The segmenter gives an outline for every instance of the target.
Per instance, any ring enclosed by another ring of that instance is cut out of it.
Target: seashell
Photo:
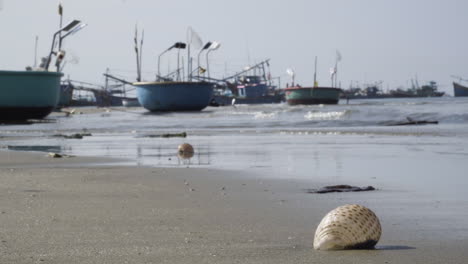
[[[49,155],[48,156],[52,158],[61,158],[64,156],[58,153],[55,153],[51,152],[47,154]]]
[[[178,156],[183,159],[189,159],[193,157],[194,155],[194,150],[192,146],[193,145],[187,144],[189,143],[185,143],[178,146]]]
[[[380,238],[381,234],[381,227],[380,222],[376,215],[369,209],[360,205],[344,205],[333,210],[324,217],[317,228],[314,239],[314,249],[319,250],[331,250],[354,249],[372,249],[376,245]]]

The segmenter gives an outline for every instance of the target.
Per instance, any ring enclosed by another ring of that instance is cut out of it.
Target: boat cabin
[[[260,76],[239,76],[237,79],[237,84],[238,82],[237,89],[238,95],[239,97],[248,98],[252,98],[261,97],[267,95],[269,90],[269,86],[264,83],[262,83],[262,77]]]

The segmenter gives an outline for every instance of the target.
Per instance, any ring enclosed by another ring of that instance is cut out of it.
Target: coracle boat
[[[43,118],[50,114],[52,110],[56,107],[59,99],[60,89],[60,79],[63,74],[59,72],[35,71],[0,71],[0,120],[16,120],[39,119]]]
[[[87,25],[78,20],[74,20],[54,33],[52,46],[48,56],[43,58],[41,65],[37,68],[27,67],[27,71],[20,71],[0,70],[0,120],[15,120],[40,119],[49,115],[59,102],[61,90],[61,77],[63,76],[61,64],[65,56],[65,51],[61,49],[62,40],[83,28]],[[53,56],[56,56],[56,71],[49,71],[49,67]],[[62,8],[59,4],[59,13],[62,17]],[[58,45],[55,44],[58,38]],[[57,47],[57,51],[53,49]]]
[[[289,69],[287,71],[288,75],[292,76],[293,82],[293,86],[285,88],[285,94],[286,100],[289,105],[300,105],[323,104],[336,104],[339,102],[339,98],[342,91],[340,88],[328,87],[322,87],[318,86],[316,75],[317,69],[317,56],[315,59],[314,87],[303,87],[299,85],[294,85],[294,78],[295,74],[293,70]],[[332,73],[332,87],[334,77],[336,82],[336,74],[337,64]],[[337,63],[341,59],[341,55],[337,56]]]
[[[199,111],[208,106],[213,94],[213,83],[207,82],[181,82],[178,81],[174,82],[138,82],[133,84],[137,89],[137,94],[138,100],[143,107],[150,111]]]
[[[145,82],[141,80],[141,54],[142,44],[138,48],[137,29],[135,31],[135,48],[137,60],[137,81],[131,84],[136,87],[138,100],[141,106],[152,112],[161,111],[200,111],[207,107],[212,99],[214,83],[205,81],[193,81],[192,71],[188,70],[187,79],[183,80],[180,75],[179,56],[177,58],[177,64],[178,66],[176,71],[166,76],[161,76],[160,69],[160,59],[163,54],[175,48],[179,50],[188,47],[189,53],[189,58],[188,69],[191,69],[190,42],[187,43],[177,42],[173,45],[161,53],[158,58],[158,71],[156,81]],[[173,73],[176,77],[170,77]],[[143,43],[142,39],[140,43]]]
[[[293,86],[285,89],[286,102],[290,105],[299,105],[322,104],[337,104],[339,101],[339,97],[342,90],[338,88],[328,87],[309,87]]]

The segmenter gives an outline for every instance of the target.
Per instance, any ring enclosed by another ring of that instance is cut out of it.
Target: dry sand
[[[160,168],[108,166],[95,166],[110,160],[87,158],[51,159],[41,154],[0,151],[0,263],[465,263],[468,256],[468,206],[466,202],[448,201],[435,201],[428,197],[415,197],[412,193],[396,190],[380,190],[376,192],[317,195],[304,193],[303,188],[318,187],[309,182],[273,180],[242,172],[187,168]],[[358,203],[373,209],[380,218],[383,226],[383,235],[377,250],[321,252],[312,249],[313,237],[316,227],[324,215],[333,208],[348,203]]]

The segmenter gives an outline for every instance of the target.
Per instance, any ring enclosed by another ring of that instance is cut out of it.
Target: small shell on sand
[[[357,205],[345,205],[335,209],[330,212],[323,218],[316,231],[314,241],[314,249],[319,250],[332,250],[355,249],[373,249],[379,240],[381,235],[381,227],[380,222],[376,215],[369,209],[363,206]]]
[[[194,150],[192,146],[193,145],[187,144],[189,143],[185,143],[178,146],[178,156],[183,159],[189,159],[193,157],[194,155]]]

